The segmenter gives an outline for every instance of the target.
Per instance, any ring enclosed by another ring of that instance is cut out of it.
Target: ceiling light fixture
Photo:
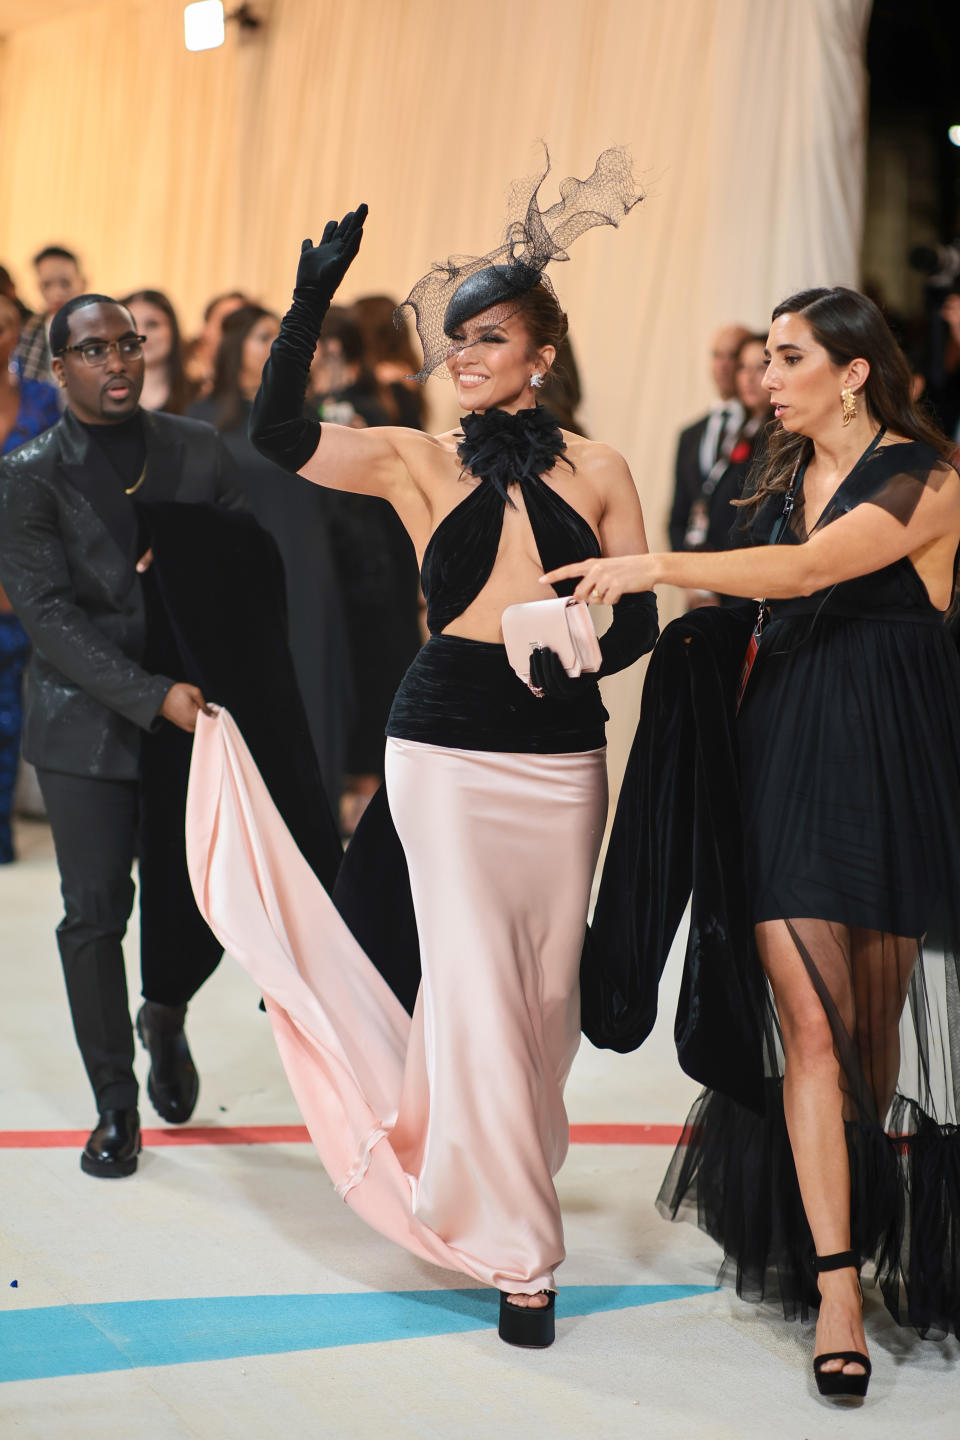
[[[259,28],[262,22],[248,3],[242,3],[230,13],[225,15],[222,0],[195,0],[184,7],[184,32],[186,49],[194,52],[217,48],[223,45],[225,40],[225,26],[228,21],[236,22],[241,31],[251,31]]]

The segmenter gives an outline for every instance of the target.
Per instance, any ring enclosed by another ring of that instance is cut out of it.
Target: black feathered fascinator
[[[568,260],[567,247],[587,230],[599,225],[617,225],[643,197],[633,179],[631,158],[624,148],[611,147],[601,153],[590,176],[583,180],[571,176],[560,183],[560,200],[542,211],[538,194],[550,170],[550,156],[545,147],[545,167],[539,174],[513,183],[508,200],[508,219],[503,242],[484,256],[453,256],[443,263],[435,263],[424,277],[416,283],[395,314],[399,324],[406,309],[412,310],[424,356],[422,369],[414,377],[423,383],[447,357],[449,333],[469,318],[494,305],[512,301],[539,283],[553,290],[544,272],[548,262]]]

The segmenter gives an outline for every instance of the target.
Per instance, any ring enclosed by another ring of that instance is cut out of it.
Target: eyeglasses
[[[62,355],[73,351],[79,354],[85,364],[95,368],[105,365],[110,353],[115,349],[120,359],[136,359],[141,357],[146,337],[142,335],[124,336],[116,341],[90,341],[83,344],[64,347],[59,353]]]

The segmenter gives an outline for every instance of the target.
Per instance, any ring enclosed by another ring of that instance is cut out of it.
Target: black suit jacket
[[[113,779],[137,778],[141,732],[153,728],[173,677],[149,673],[143,665],[147,626],[141,577],[136,573],[137,545],[130,543],[129,500],[120,489],[110,463],[69,410],[56,425],[0,462],[0,580],[33,643],[24,716],[23,753],[33,765],[66,773]],[[136,502],[239,502],[229,486],[220,438],[210,426],[180,417],[143,411],[147,469]]]
[[[699,459],[700,444],[710,416],[706,415],[680,433],[678,442],[675,473],[675,488],[669,523],[670,548],[675,551],[682,549],[692,505],[700,494],[705,478],[701,471]]]
[[[747,460],[728,464],[721,474],[708,501],[708,526],[703,548],[712,551],[725,550],[738,543],[735,533],[743,527],[742,511],[731,503],[741,497],[744,484],[760,448],[766,444],[765,432],[762,428],[751,440],[751,453]],[[676,484],[669,525],[670,545],[674,551],[683,549],[692,505],[701,493],[705,478],[700,468],[699,451],[702,437],[709,419],[708,415],[683,431],[679,437],[676,466]]]

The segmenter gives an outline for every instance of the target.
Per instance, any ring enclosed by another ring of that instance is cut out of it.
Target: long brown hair
[[[400,365],[406,375],[416,374],[421,364],[414,348],[408,323],[405,319],[398,324],[395,319],[396,301],[384,294],[360,297],[349,309],[349,317],[357,326],[363,338],[366,365],[376,377],[377,367],[385,362]],[[417,427],[423,428],[426,416],[426,400],[420,384],[407,389],[403,381],[383,382],[377,378],[378,397],[392,423],[407,424],[415,416]]]
[[[772,311],[771,322],[785,314],[800,314],[807,322],[817,343],[824,348],[835,366],[843,366],[858,358],[868,360],[870,371],[862,392],[869,416],[888,431],[927,444],[942,457],[949,458],[954,448],[923,408],[911,398],[911,369],[879,308],[864,295],[852,289],[838,286],[807,289],[784,300]],[[797,465],[812,457],[813,443],[810,438],[787,430],[779,423],[770,429],[769,443],[758,474],[749,476],[747,496],[731,503],[756,509],[770,496],[787,492]]]
[[[183,414],[194,396],[196,387],[191,384],[185,372],[183,342],[176,312],[170,299],[164,292],[147,288],[128,294],[120,303],[128,308],[135,301],[140,301],[161,311],[167,319],[171,334],[170,352],[166,364],[168,387],[168,397],[162,408],[166,413]]]
[[[550,346],[558,351],[568,329],[567,317],[553,291],[543,284],[538,283],[517,298],[517,312],[522,316],[534,351]]]
[[[537,399],[553,413],[562,427],[577,433],[583,433],[575,414],[581,399],[579,375],[568,336],[568,318],[552,288],[542,283],[538,283],[518,297],[516,313],[520,315],[527,332],[532,353],[550,345],[556,352],[555,360],[546,374]]]
[[[213,387],[211,397],[215,403],[215,426],[221,432],[239,429],[245,426],[246,416],[244,397],[240,384],[243,361],[243,346],[247,337],[259,321],[267,317],[277,319],[273,312],[256,304],[248,303],[227,315],[223,322],[221,338],[216,355]]]

